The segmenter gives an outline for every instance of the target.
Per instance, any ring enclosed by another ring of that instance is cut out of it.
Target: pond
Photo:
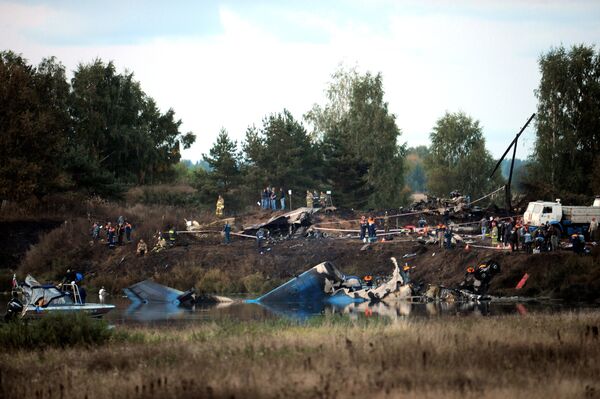
[[[305,304],[283,303],[265,305],[245,302],[245,298],[235,298],[233,302],[210,305],[197,305],[191,308],[181,307],[174,304],[150,304],[132,303],[126,297],[109,297],[106,303],[113,304],[117,307],[105,316],[105,320],[114,325],[127,324],[148,324],[155,325],[206,322],[223,320],[236,321],[256,321],[283,318],[303,320],[322,315],[346,315],[352,318],[382,317],[394,320],[404,320],[409,318],[458,317],[477,317],[516,314],[524,315],[529,314],[550,313],[581,310],[588,307],[569,305],[558,302],[547,301],[543,302],[530,300],[518,301],[468,302],[469,303],[435,302],[423,303],[403,301],[394,302],[390,304],[380,303],[371,304],[366,302],[339,306],[328,304]],[[0,296],[0,312],[5,312],[8,296]],[[90,301],[97,302],[97,297],[92,296]]]

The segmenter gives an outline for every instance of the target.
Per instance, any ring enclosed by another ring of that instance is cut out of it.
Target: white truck
[[[540,201],[530,202],[524,214],[523,220],[526,225],[537,227],[544,225],[547,223],[557,225],[563,234],[572,234],[576,232],[581,232],[586,233],[589,226],[593,218],[600,222],[600,197],[596,197],[592,206],[566,206],[561,204],[559,198],[554,202]]]

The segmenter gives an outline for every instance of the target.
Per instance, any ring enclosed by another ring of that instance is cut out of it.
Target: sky
[[[445,112],[464,112],[481,123],[488,149],[498,158],[536,108],[535,90],[539,83],[538,58],[553,47],[581,44],[598,46],[600,41],[600,1],[436,1],[353,0],[307,1],[199,1],[56,0],[52,1],[0,0],[0,49],[17,51],[35,65],[47,56],[55,56],[66,66],[70,76],[80,63],[88,63],[97,58],[114,62],[119,72],[131,71],[149,96],[153,97],[164,112],[171,107],[182,121],[182,132],[193,131],[197,137],[196,143],[183,153],[183,158],[197,161],[209,150],[222,127],[236,140],[242,142],[248,125],[260,126],[264,116],[287,109],[299,120],[315,104],[326,104],[325,91],[332,75],[340,66],[382,74],[386,100],[402,132],[399,144],[405,143],[409,146],[427,145],[432,127]],[[527,158],[534,141],[534,126],[529,126],[519,142],[517,157]]]

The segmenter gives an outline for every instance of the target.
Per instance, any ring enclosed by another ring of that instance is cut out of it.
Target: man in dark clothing
[[[128,243],[131,243],[132,240],[131,239],[132,225],[127,221],[125,221],[125,233],[126,239]]]
[[[82,304],[84,304],[86,303],[87,293],[86,289],[82,286],[80,286],[79,289],[79,294],[81,301]]]
[[[11,300],[7,303],[7,311],[4,317],[4,321],[8,322],[16,319],[23,310],[23,305],[19,299],[17,292],[13,292]]]
[[[368,225],[367,222],[367,218],[363,215],[360,220],[360,239],[361,241],[365,241],[365,238]]]
[[[262,254],[262,241],[264,240],[265,236],[264,230],[261,228],[257,231],[256,235],[257,239],[257,246],[258,252]]]
[[[225,244],[229,244],[230,242],[230,236],[231,228],[230,224],[226,221],[223,229],[225,240]]]

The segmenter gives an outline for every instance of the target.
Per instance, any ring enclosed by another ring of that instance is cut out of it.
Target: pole
[[[511,203],[512,199],[511,194],[511,186],[514,164],[515,159],[518,141],[515,141],[513,150],[513,154],[511,162],[509,174],[508,181],[506,188],[506,200],[507,214],[511,214],[512,209],[512,205]]]

